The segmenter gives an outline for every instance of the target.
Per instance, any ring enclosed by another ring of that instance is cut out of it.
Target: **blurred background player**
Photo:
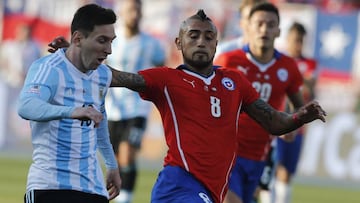
[[[288,141],[285,139],[278,138],[276,146],[276,172],[274,186],[275,193],[274,197],[275,203],[289,203],[291,200],[291,188],[290,184],[293,176],[295,174],[301,151],[304,136],[304,127],[296,131],[297,133],[293,139]],[[305,27],[300,23],[294,22],[289,29],[286,40],[286,51],[288,55],[294,58],[303,77],[304,81],[303,91],[304,101],[307,102],[313,100],[315,97],[315,87],[317,76],[317,63],[314,59],[305,57],[303,54],[303,48],[306,31]]]
[[[215,56],[216,57],[220,54],[237,49],[239,49],[243,47],[247,42],[247,35],[245,27],[247,27],[249,14],[252,7],[254,5],[261,2],[266,2],[266,0],[242,0],[239,7],[239,13],[240,17],[239,22],[239,28],[241,29],[242,35],[234,39],[220,43],[217,48]]]
[[[223,53],[217,57],[215,64],[228,68],[233,68],[238,70],[243,73],[260,95],[261,99],[269,104],[274,108],[278,110],[283,110],[286,96],[288,97],[296,109],[301,107],[304,103],[302,97],[301,88],[303,80],[295,62],[293,59],[277,51],[274,47],[275,40],[280,34],[279,22],[280,24],[279,13],[277,7],[270,3],[264,2],[253,5],[250,11],[247,26],[243,28],[246,30],[248,43],[243,48]],[[270,134],[246,114],[241,114],[239,121],[238,140],[239,147],[237,153],[237,157],[235,166],[230,177],[229,186],[229,191],[226,197],[226,202],[231,203],[250,203],[252,200],[265,166],[265,161],[269,151],[273,136]]]
[[[150,102],[142,100],[136,92],[123,88],[111,88],[106,99],[106,107],[108,115],[110,136],[112,145],[118,161],[122,183],[120,195],[113,201],[117,203],[131,203],[136,181],[137,173],[136,159],[146,127],[148,116],[152,106]],[[136,73],[141,70],[151,67],[164,65],[165,61],[165,52],[160,42],[155,38],[140,30],[140,24],[142,16],[142,0],[124,0],[119,2],[119,27],[116,31],[117,36],[113,43],[113,53],[109,57],[107,63],[114,67],[119,67],[119,70]]]

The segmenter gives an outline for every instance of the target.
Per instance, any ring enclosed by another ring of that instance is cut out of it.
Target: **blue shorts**
[[[297,134],[294,141],[292,142],[287,142],[280,138],[277,138],[277,144],[276,148],[277,152],[277,163],[282,164],[292,176],[293,175],[295,174],[300,155],[303,139],[303,135],[299,134]]]
[[[243,158],[237,157],[235,165],[231,173],[230,178],[229,185],[229,189],[242,199],[244,203],[249,203],[252,201],[255,190],[257,187],[265,165],[265,161],[256,161]]]
[[[160,172],[152,191],[151,198],[151,203],[206,203],[212,203],[214,202],[209,191],[197,180],[189,173],[183,169],[179,167],[175,166],[165,166],[163,170]]]

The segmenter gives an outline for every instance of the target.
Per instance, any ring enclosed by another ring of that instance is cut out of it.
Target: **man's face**
[[[304,38],[300,33],[294,30],[292,30],[288,33],[287,40],[287,44],[288,50],[287,50],[289,54],[293,57],[300,57],[302,53],[303,42]]]
[[[111,47],[112,42],[115,37],[114,27],[111,23],[111,25],[105,25],[95,26],[94,30],[90,33],[89,33],[88,37],[82,37],[79,42],[78,46],[80,47],[80,59],[82,64],[81,71],[85,72],[89,70],[93,70],[97,68],[107,57],[112,52]]]
[[[275,39],[279,36],[280,32],[279,26],[279,22],[276,14],[272,12],[260,11],[256,11],[251,17],[249,20],[249,24],[247,28],[248,30],[248,37],[250,42],[255,46],[261,48],[273,48]]]
[[[187,20],[187,25],[177,40],[177,45],[178,49],[182,51],[184,62],[192,66],[197,67],[202,67],[211,65],[216,50],[217,42],[217,33],[216,29],[214,25],[208,21],[203,21],[195,19]]]
[[[126,0],[122,3],[121,12],[120,10],[121,17],[126,27],[130,28],[131,29],[137,29],[137,28],[139,25],[141,18],[142,14],[141,9],[141,5],[135,1],[131,0]]]

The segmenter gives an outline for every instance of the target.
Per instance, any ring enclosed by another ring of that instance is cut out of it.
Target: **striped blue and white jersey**
[[[156,66],[163,65],[165,60],[165,52],[159,40],[145,33],[141,33],[127,40],[122,32],[118,32],[117,37],[113,42],[112,54],[108,58],[108,64],[117,69],[123,71],[135,73],[144,69]],[[108,114],[108,120],[117,121],[124,119],[128,119],[138,117],[147,117],[151,108],[151,103],[141,99],[137,92],[132,91],[125,88],[110,88],[106,101],[106,107]]]
[[[102,195],[108,197],[108,193],[104,183],[104,178],[97,155],[98,148],[105,159],[106,168],[111,169],[117,168],[117,163],[110,143],[105,108],[105,97],[112,78],[110,69],[105,65],[101,65],[95,70],[85,73],[81,72],[66,58],[64,49],[59,49],[56,53],[40,58],[31,65],[18,101],[18,111],[20,116],[30,120],[33,150],[33,161],[29,170],[27,182],[27,191],[38,189],[67,189]],[[70,116],[76,107],[91,106],[100,111],[105,117],[98,128],[94,128],[94,122],[71,119]]]

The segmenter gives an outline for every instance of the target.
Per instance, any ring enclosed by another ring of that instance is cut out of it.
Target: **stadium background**
[[[297,177],[295,181],[307,184],[334,185],[360,189],[360,88],[359,84],[360,70],[360,21],[359,0],[350,5],[350,0],[328,0],[322,1],[299,1],[292,3],[281,1],[273,1],[280,7],[282,36],[276,41],[276,47],[281,50],[284,46],[284,36],[289,25],[295,20],[304,23],[308,31],[305,52],[307,56],[315,57],[319,62],[319,79],[316,87],[317,99],[329,114],[326,124],[317,121],[309,125],[305,141]],[[74,12],[80,6],[86,3],[95,2],[107,7],[117,9],[116,0],[99,0],[95,1],[85,0],[0,0],[0,34],[1,38],[0,54],[5,55],[0,58],[0,154],[5,155],[30,157],[31,147],[28,122],[18,117],[15,110],[15,101],[22,82],[20,77],[9,77],[9,75],[23,75],[25,71],[18,67],[12,67],[12,63],[4,62],[8,48],[4,45],[16,42],[16,27],[24,23],[31,26],[33,30],[32,38],[41,45],[41,51],[43,55],[48,54],[45,45],[55,37],[61,35],[68,38],[69,34],[68,27]],[[214,0],[210,1],[192,0],[143,0],[144,6],[144,16],[142,22],[142,28],[159,38],[167,49],[167,66],[175,66],[181,63],[181,56],[176,50],[173,42],[177,34],[180,21],[196,12],[197,8],[203,8],[206,12],[216,23],[220,31],[220,41],[231,39],[242,33],[238,28],[238,7],[240,0]],[[140,167],[155,169],[161,168],[163,155],[166,151],[160,117],[154,109],[144,140],[143,148],[140,154]],[[10,61],[20,61],[18,54],[12,54]]]

